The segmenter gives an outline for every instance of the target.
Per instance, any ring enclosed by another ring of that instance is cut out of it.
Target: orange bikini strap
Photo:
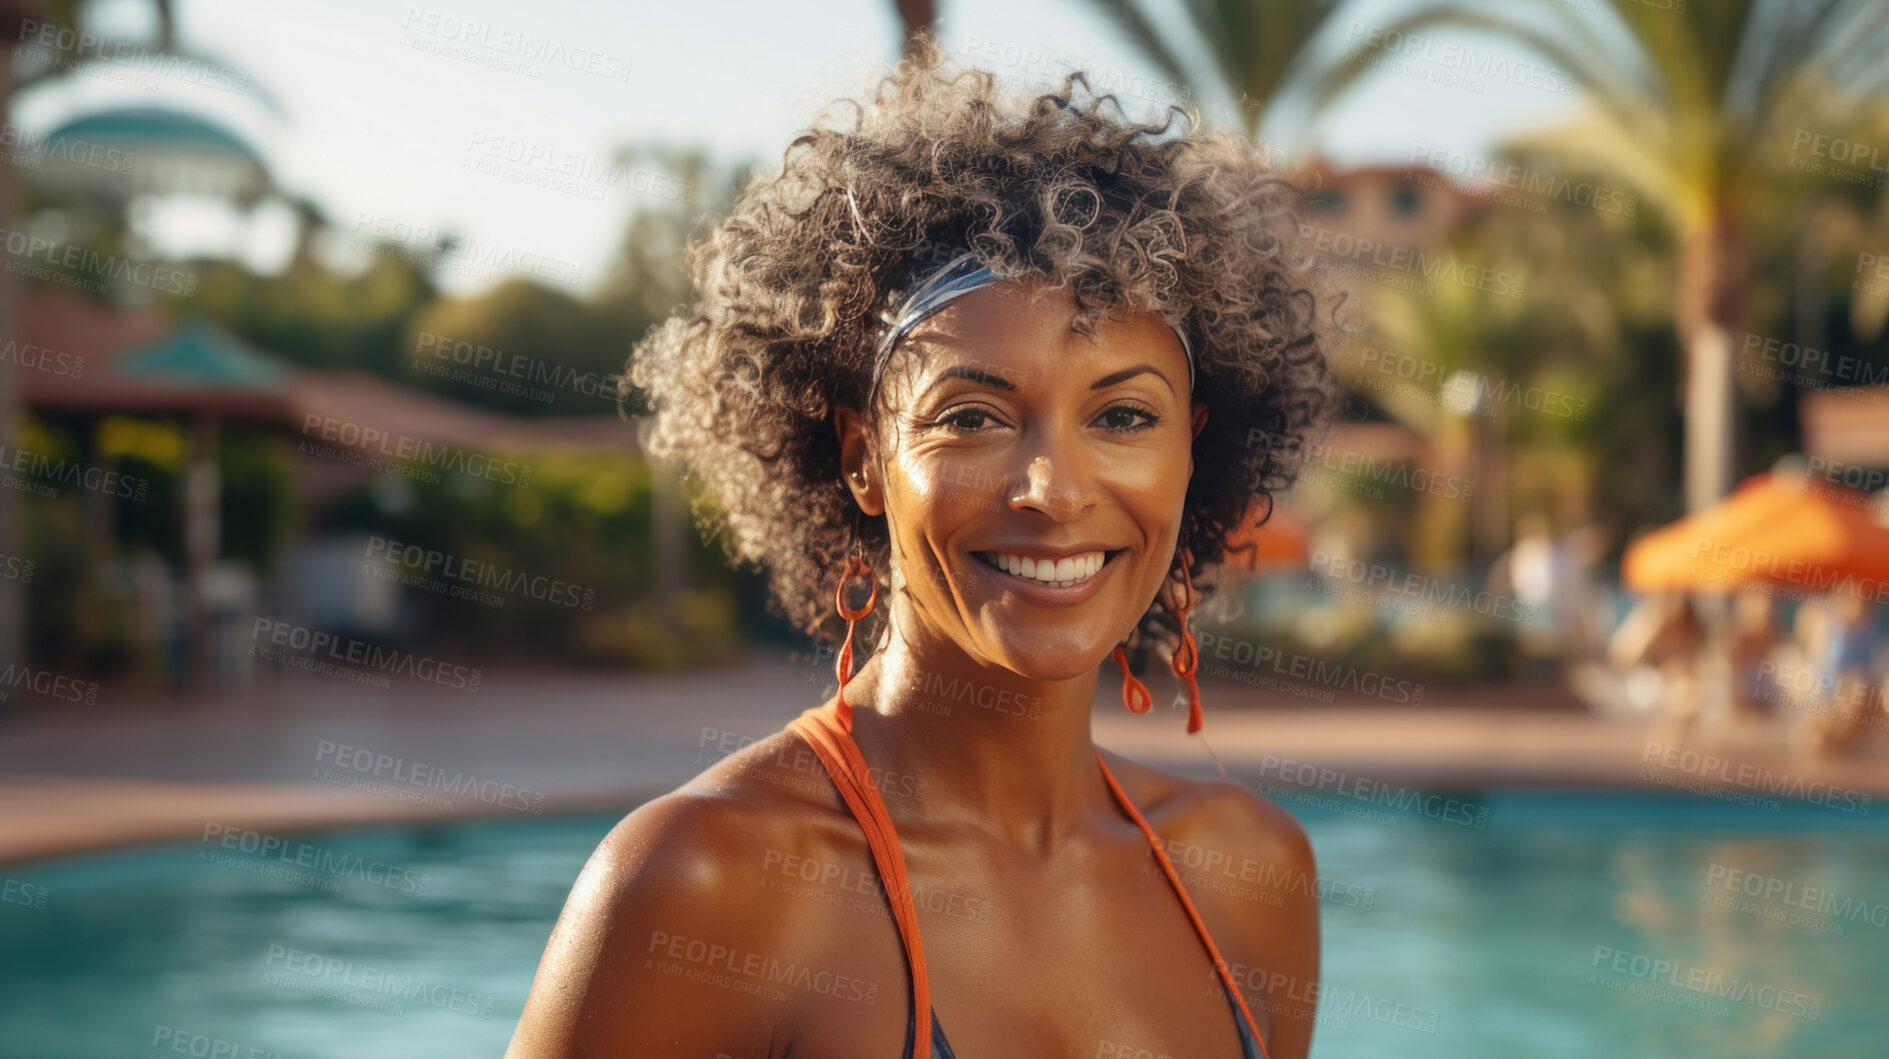
[[[1166,853],[1158,836],[1129,798],[1116,779],[1098,750],[1096,755],[1105,779],[1118,801],[1144,833],[1155,855],[1206,947],[1227,989],[1235,1001],[1264,1057],[1270,1059],[1263,1039],[1226,962],[1219,951]]]
[[[931,1011],[928,980],[917,917],[902,851],[887,810],[855,741],[834,715],[832,702],[811,708],[789,723],[815,750],[865,834],[885,888],[908,959],[915,1007],[914,1059],[931,1059]]]

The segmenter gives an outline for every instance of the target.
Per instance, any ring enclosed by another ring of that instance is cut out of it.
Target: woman
[[[1187,614],[1227,532],[1290,480],[1300,442],[1331,401],[1291,190],[1241,136],[1200,131],[1190,109],[1184,134],[1106,116],[1114,100],[1076,99],[1079,75],[1055,93],[1014,101],[978,70],[947,77],[927,44],[843,124],[817,125],[788,147],[781,172],[752,184],[691,254],[701,302],[651,335],[633,354],[628,380],[650,396],[652,455],[684,464],[712,497],[731,552],[766,569],[780,613],[838,651],[839,692],[780,731],[630,814],[602,843],[578,879],[539,969],[509,1056],[866,1057],[1156,1056],[1297,1059],[1307,1054],[1319,975],[1315,861],[1295,818],[1234,781],[1191,782],[1095,749],[1089,721],[1101,660],[1167,656],[1191,693],[1189,732],[1201,727]],[[1148,690],[1124,674],[1124,704],[1145,712]]]

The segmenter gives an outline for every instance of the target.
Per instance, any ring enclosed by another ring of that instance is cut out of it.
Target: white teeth
[[[1099,571],[1105,562],[1104,553],[1093,552],[1083,555],[1054,560],[1040,560],[1004,553],[985,553],[995,565],[1013,575],[1049,585],[1064,587],[1085,581]]]

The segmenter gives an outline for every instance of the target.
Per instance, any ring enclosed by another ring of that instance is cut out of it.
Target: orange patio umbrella
[[[1779,471],[1753,476],[1722,500],[1643,538],[1628,548],[1621,568],[1625,587],[1642,592],[1668,590],[1718,592],[1753,586],[1784,586],[1814,593],[1849,591],[1875,595],[1889,594],[1889,522],[1883,521],[1881,504],[1866,492],[1813,480],[1799,473]]]

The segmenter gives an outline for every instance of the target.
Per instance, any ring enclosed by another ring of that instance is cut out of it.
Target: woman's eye
[[[1158,421],[1158,416],[1134,406],[1124,405],[1106,410],[1097,421],[1107,429],[1116,432],[1131,432],[1145,429]],[[978,408],[965,408],[939,418],[934,425],[958,433],[978,432],[999,421],[989,410]]]
[[[959,431],[974,431],[981,428],[985,422],[993,419],[990,413],[981,409],[970,408],[959,411],[946,416],[939,421],[940,424]]]
[[[1157,421],[1157,417],[1150,413],[1134,407],[1124,405],[1109,409],[1103,413],[1102,418],[1106,426],[1113,430],[1128,431],[1143,429]]]

